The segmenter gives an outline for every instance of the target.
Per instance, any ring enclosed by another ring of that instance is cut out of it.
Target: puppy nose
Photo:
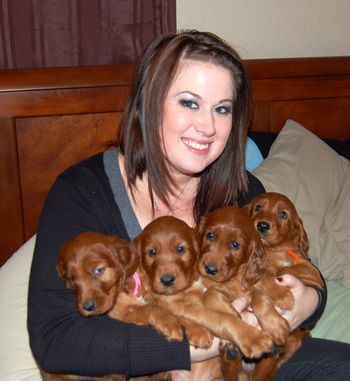
[[[174,285],[176,279],[175,276],[174,276],[170,274],[165,274],[167,275],[163,275],[160,279],[161,283],[166,287],[170,287],[170,286]]]
[[[216,275],[218,273],[218,269],[217,269],[216,265],[208,264],[210,265],[205,265],[205,272],[210,275]]]
[[[83,309],[89,312],[94,311],[96,308],[96,301],[94,300],[89,300],[85,302],[84,301],[83,308]]]
[[[258,231],[262,233],[263,233],[267,232],[270,228],[270,224],[268,222],[264,221],[260,221],[259,223],[258,221],[257,227]]]

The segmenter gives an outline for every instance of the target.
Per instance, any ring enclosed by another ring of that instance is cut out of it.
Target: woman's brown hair
[[[175,187],[166,166],[166,160],[161,149],[159,128],[161,124],[164,101],[168,90],[177,72],[180,60],[186,59],[212,63],[221,66],[230,71],[233,80],[234,98],[232,121],[232,129],[226,146],[219,158],[205,169],[200,175],[200,179],[194,204],[194,217],[196,222],[205,213],[219,207],[236,203],[237,198],[247,190],[247,177],[245,169],[245,142],[251,114],[251,94],[249,78],[240,57],[232,47],[219,37],[211,33],[190,30],[178,33],[162,35],[150,45],[143,56],[137,69],[133,92],[119,129],[120,152],[124,155],[128,186],[132,190],[138,177],[142,179],[143,175],[147,172],[149,193],[153,203],[153,192],[169,207],[169,203],[166,196]]]

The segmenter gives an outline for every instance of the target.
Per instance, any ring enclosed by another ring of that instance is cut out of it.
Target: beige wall
[[[350,0],[177,0],[177,29],[191,28],[201,30],[207,30],[218,34],[234,45],[243,58],[264,58],[350,55]]]

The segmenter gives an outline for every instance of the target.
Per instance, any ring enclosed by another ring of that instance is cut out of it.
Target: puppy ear
[[[58,274],[62,279],[65,283],[67,288],[72,289],[76,288],[75,287],[73,282],[69,279],[68,272],[66,267],[65,262],[60,256],[58,262],[56,266],[56,270],[58,273]]]
[[[59,259],[56,266],[56,270],[59,276],[65,281],[66,281],[66,276],[67,274],[65,266],[63,261],[60,257]]]
[[[136,272],[139,265],[139,258],[131,248],[130,246],[129,246],[122,249],[122,259],[126,277],[130,277],[131,276]]]
[[[197,229],[193,228],[191,228],[191,233],[193,246],[196,254],[196,256],[198,259],[200,254],[201,240],[201,235]]]
[[[198,224],[197,228],[199,233],[202,235],[204,232],[206,228],[207,220],[207,219],[206,215],[205,215],[201,217],[198,223]]]
[[[125,278],[130,277],[137,269],[139,263],[139,259],[137,255],[132,251],[131,244],[127,241],[122,240],[118,239],[112,247],[112,249],[114,252],[114,256],[116,260],[121,268]]]
[[[252,201],[242,207],[240,208],[244,211],[250,216],[252,215],[252,211],[253,203]]]
[[[264,249],[260,240],[257,236],[256,238],[250,240],[248,249],[248,253],[249,257],[247,262],[245,265],[243,273],[243,278],[244,286],[249,288],[258,281],[261,277],[266,266],[266,257]]]
[[[297,216],[295,220],[295,230],[297,234],[297,246],[299,251],[304,258],[308,260],[309,240],[302,221],[300,217]]]

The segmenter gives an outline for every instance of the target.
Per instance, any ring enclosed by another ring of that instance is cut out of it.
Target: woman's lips
[[[203,153],[207,152],[209,148],[210,144],[211,143],[203,143],[189,139],[185,138],[183,138],[181,139],[184,144],[192,150]]]

